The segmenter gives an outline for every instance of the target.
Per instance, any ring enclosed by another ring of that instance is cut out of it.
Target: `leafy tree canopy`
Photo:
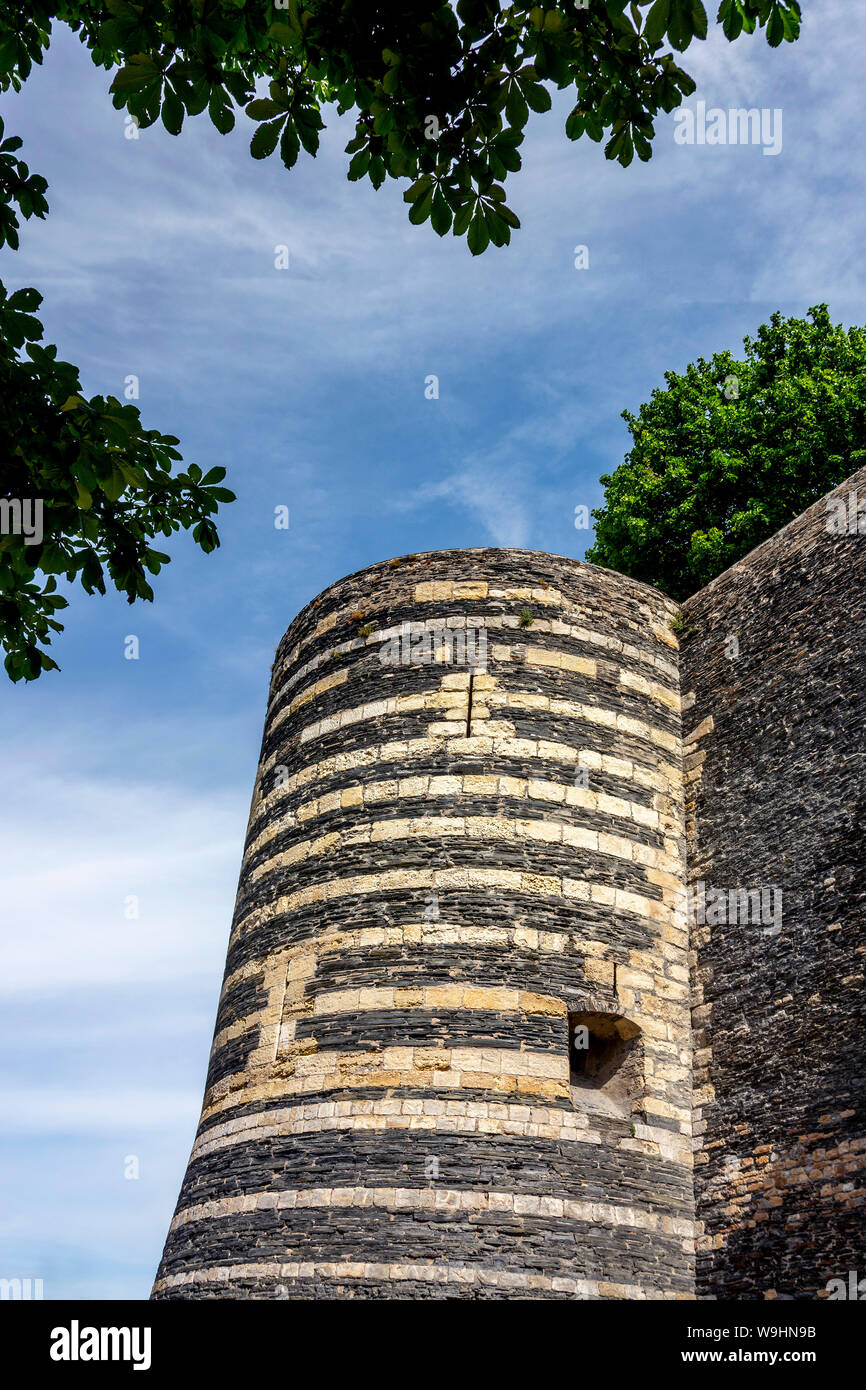
[[[57,349],[41,345],[42,326],[32,313],[42,301],[35,289],[22,289],[9,296],[0,284],[0,443],[3,447],[0,552],[0,644],[5,650],[5,668],[12,681],[36,679],[43,670],[59,669],[47,650],[53,632],[63,631],[56,615],[68,602],[56,592],[57,575],[79,581],[87,593],[106,592],[105,573],[129,601],[154,598],[147,576],[157,574],[170,557],[149,545],[156,535],[191,527],[194,539],[206,553],[220,544],[211,513],[235,495],[220,485],[226,469],[213,467],[205,477],[195,464],[184,473],[172,474],[173,463],[181,458],[177,438],[142,429],[138,408],[109,397],[83,398],[76,368],[57,359]]]
[[[709,31],[702,0],[565,0],[559,5],[501,5],[494,0],[370,4],[355,0],[6,0],[0,12],[0,90],[19,89],[49,45],[53,23],[64,22],[79,35],[97,65],[113,72],[112,100],[143,128],[159,120],[170,133],[179,134],[186,118],[205,113],[221,133],[232,131],[239,109],[254,124],[249,151],[257,160],[275,153],[291,169],[302,149],[315,156],[326,107],[355,114],[355,130],[347,146],[349,180],[369,179],[377,189],[387,177],[410,181],[404,195],[413,224],[429,220],[436,234],[465,236],[472,254],[507,244],[520,221],[507,205],[504,182],[521,164],[520,148],[529,114],[551,108],[550,88],[572,89],[576,101],[566,120],[566,136],[605,142],[605,156],[624,165],[651,157],[655,116],[675,109],[696,86],[674,57]],[[28,540],[5,516],[0,531],[0,640],[11,679],[33,679],[56,664],[46,650],[66,601],[55,592],[57,574],[104,593],[106,575],[130,600],[153,597],[147,577],[168,561],[149,541],[183,526],[206,552],[220,543],[211,515],[234,495],[219,486],[225,470],[174,472],[177,439],[143,429],[137,409],[111,398],[83,397],[76,368],[57,359],[57,349],[43,344],[36,290],[0,288],[0,495],[44,501],[44,538]],[[22,142],[0,127],[0,246],[18,247],[19,219],[47,215],[46,184],[17,154]],[[797,0],[721,0],[716,19],[730,40],[761,27],[773,47],[798,37],[801,14]]]
[[[689,365],[683,374],[665,372],[666,389],[656,389],[636,415],[623,411],[634,444],[621,465],[603,479],[606,505],[595,511],[596,538],[585,559],[633,576],[680,600],[690,596],[866,463],[866,328],[833,326],[826,304],[809,309],[808,319],[785,318],[779,313],[744,342],[745,356],[740,361],[727,351]]]
[[[223,134],[233,129],[239,106],[256,125],[249,148],[256,159],[276,152],[290,169],[303,149],[315,156],[325,107],[357,113],[347,176],[381,185],[386,177],[413,180],[405,195],[413,223],[430,219],[436,233],[466,235],[473,254],[507,242],[519,219],[506,207],[503,181],[521,166],[519,148],[530,113],[551,109],[549,85],[572,90],[577,100],[565,123],[568,138],[606,139],[605,154],[623,164],[650,158],[654,116],[674,110],[696,85],[673,57],[709,31],[703,0],[565,0],[559,5],[500,4],[497,0],[414,0],[371,5],[363,0],[130,0],[34,0],[13,6],[0,31],[0,64],[16,86],[42,56],[54,19],[66,20],[88,47],[96,64],[117,70],[111,85],[115,107],[127,109],[143,128],[160,119],[169,132],[179,135],[185,118],[205,112]],[[721,0],[716,18],[730,41],[761,26],[772,46],[798,37],[801,15],[798,0]]]

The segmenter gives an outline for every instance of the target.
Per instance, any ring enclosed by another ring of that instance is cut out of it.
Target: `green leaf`
[[[778,47],[782,42],[785,36],[785,24],[781,13],[777,6],[773,11],[769,19],[767,26],[767,40],[771,47]]]
[[[424,174],[417,180],[404,192],[403,196],[404,202],[414,203],[421,195],[425,190],[431,186],[432,182],[430,174]]]
[[[647,43],[654,46],[662,42],[667,31],[670,16],[671,0],[656,0],[647,16],[644,24],[643,35]]]
[[[510,126],[520,128],[526,125],[529,117],[529,108],[523,96],[517,83],[512,82],[505,105],[505,113]]]
[[[476,205],[476,201],[473,196],[465,202],[455,214],[453,228],[453,234],[459,237],[465,234],[472,218]]]
[[[116,74],[108,90],[115,93],[131,92],[147,87],[160,79],[161,75],[160,70],[150,55],[132,55],[127,61],[127,65]]]
[[[287,24],[278,21],[274,23],[269,27],[268,32],[269,37],[275,39],[277,43],[289,48],[294,48],[298,43],[298,34]]]
[[[431,223],[435,232],[440,236],[444,236],[450,229],[452,222],[452,211],[441,190],[438,186],[434,194],[431,215]]]
[[[280,142],[280,153],[282,162],[286,168],[292,168],[296,162],[300,151],[300,144],[297,133],[292,124],[291,120],[287,120],[283,132]]]
[[[140,489],[146,488],[147,480],[144,471],[140,468],[121,460],[118,464],[119,469],[128,485]]]
[[[127,26],[114,19],[105,22],[99,27],[98,34],[100,47],[113,52],[118,52],[123,45]],[[4,53],[4,61],[8,62]]]
[[[510,229],[505,220],[499,216],[499,209],[484,205],[484,217],[487,230],[491,241],[498,247],[508,244],[510,240]]]
[[[259,99],[250,103],[245,109],[248,116],[258,122],[272,119],[278,115],[284,110],[277,102],[269,99]]]
[[[783,11],[783,18],[784,34],[786,41],[794,41],[799,37],[801,20],[796,8],[792,7]]]
[[[605,155],[607,159],[612,160],[617,159],[625,168],[633,161],[634,150],[628,126],[622,126],[622,128],[615,132],[605,148]]]
[[[434,190],[432,184],[422,192],[420,196],[412,205],[409,212],[409,220],[417,226],[431,215]]]
[[[189,115],[198,115],[207,107],[210,94],[210,87],[208,82],[202,78],[192,84],[184,99],[186,108]]]
[[[471,219],[468,230],[467,242],[473,257],[483,253],[490,241],[490,237],[485,217],[482,212],[476,212]]]
[[[573,140],[577,140],[584,134],[585,128],[585,120],[582,112],[576,106],[566,119],[565,132],[568,139]]]
[[[212,122],[220,133],[227,134],[232,130],[235,124],[235,118],[232,110],[225,102],[224,96],[218,88],[211,95],[208,105],[209,114]]]
[[[68,558],[63,548],[55,542],[50,542],[42,547],[38,562],[39,567],[45,574],[59,574],[66,571],[68,563]]]
[[[119,498],[125,489],[126,485],[126,481],[118,468],[113,467],[110,474],[102,483],[102,490],[109,501],[114,502]]]
[[[171,134],[176,136],[180,134],[184,118],[184,107],[178,96],[170,91],[166,94],[162,107],[162,119],[165,129]]]
[[[684,51],[689,45],[694,34],[691,8],[692,0],[671,0],[671,12],[668,27],[668,37],[673,47],[678,51]]]
[[[366,173],[369,167],[371,156],[369,147],[358,151],[353,157],[349,164],[348,177],[349,181],[356,181],[362,178]]]
[[[694,35],[703,41],[707,38],[708,26],[707,15],[702,0],[691,0],[691,15]]]
[[[551,96],[547,89],[539,84],[529,81],[524,81],[520,86],[526,101],[532,110],[539,113],[551,110]]]
[[[303,147],[310,155],[315,156],[318,150],[319,142],[319,132],[322,127],[321,118],[317,109],[309,107],[300,107],[294,111],[294,123],[297,134]]]
[[[509,141],[506,137],[510,132],[505,131],[492,142],[491,148],[507,171],[516,172],[521,168],[522,159],[513,141]]]
[[[250,152],[253,158],[260,159],[268,157],[275,149],[279,140],[285,118],[281,118],[259,126],[252,138],[250,145]]]

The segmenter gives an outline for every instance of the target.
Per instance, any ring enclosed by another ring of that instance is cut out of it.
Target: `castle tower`
[[[278,650],[199,1128],[154,1288],[155,1298],[682,1298],[694,1292],[690,1030],[676,604],[633,580],[574,561],[524,550],[441,551],[375,565],[332,586],[295,618]]]

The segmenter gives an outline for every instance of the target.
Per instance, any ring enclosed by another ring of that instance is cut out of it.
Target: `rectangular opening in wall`
[[[569,1052],[571,1093],[576,1104],[587,1103],[609,1112],[629,1116],[643,1105],[635,1106],[635,1101],[643,1101],[644,1089],[643,1047],[639,1026],[619,1014],[578,1011],[569,1014]]]

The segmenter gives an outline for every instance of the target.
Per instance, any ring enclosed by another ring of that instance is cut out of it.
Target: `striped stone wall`
[[[693,1296],[690,1013],[678,674],[673,602],[632,580],[571,560],[517,550],[440,551],[375,565],[330,587],[295,619],[278,649],[200,1124],[154,1289],[155,1298],[256,1297],[680,1298]],[[574,1082],[569,1065],[569,1014],[615,1017],[634,1040],[635,1083],[626,1102]]]

